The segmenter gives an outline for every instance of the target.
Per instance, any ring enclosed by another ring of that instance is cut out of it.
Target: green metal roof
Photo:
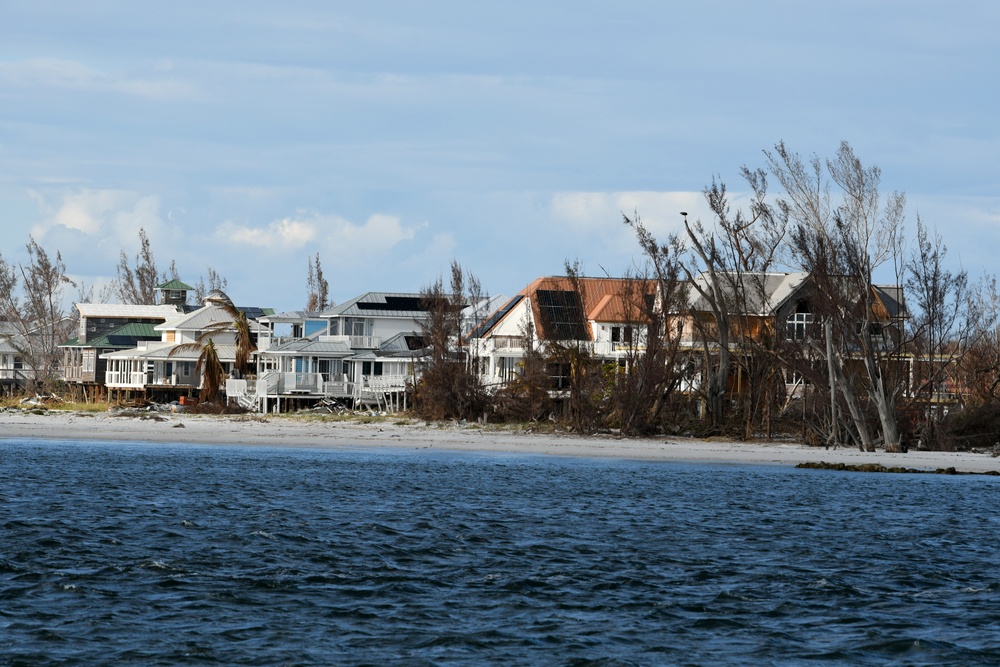
[[[160,333],[155,330],[155,323],[130,323],[85,343],[80,343],[78,336],[62,344],[61,347],[113,348],[129,348],[134,347],[138,341],[159,341],[162,337]]]
[[[154,287],[158,290],[180,290],[193,291],[195,288],[184,283],[176,279],[170,281]]]

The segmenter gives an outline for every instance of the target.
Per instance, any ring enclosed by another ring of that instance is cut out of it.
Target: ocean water
[[[693,465],[504,455],[432,454],[425,450],[327,451],[182,445],[0,440],[0,665],[996,665],[1000,663],[1000,487],[998,478],[860,474],[770,467]]]

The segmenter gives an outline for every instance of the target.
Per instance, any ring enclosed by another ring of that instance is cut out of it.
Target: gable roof
[[[904,291],[901,285],[872,285],[873,289],[889,318],[893,319],[908,318],[909,314],[905,304]]]
[[[580,336],[580,340],[593,340],[591,328],[585,325],[589,322],[635,322],[644,320],[644,313],[656,292],[656,282],[651,280],[619,278],[577,278],[582,294],[582,299],[575,292],[574,281],[564,275],[537,278],[470,332],[472,338],[487,336],[523,299],[528,299],[539,336],[543,339],[555,339]]]
[[[760,272],[736,274],[723,272],[721,276],[722,289],[730,299],[737,299],[737,292],[741,294],[746,306],[744,315],[766,316],[774,313],[803,286],[810,274],[804,272],[783,273],[779,272]],[[689,307],[697,311],[711,311],[711,306],[693,284],[690,288]],[[708,292],[710,287],[710,276],[706,271],[695,277],[694,281]]]
[[[221,306],[208,302],[205,306],[159,325],[155,329],[159,331],[170,330],[180,330],[203,331],[215,324],[226,322],[232,322],[233,318]],[[254,307],[236,307],[239,311],[243,312],[250,321],[254,320],[273,310]]]

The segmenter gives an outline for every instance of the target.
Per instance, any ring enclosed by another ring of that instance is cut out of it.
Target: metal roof
[[[156,286],[155,289],[160,290],[185,291],[194,291],[195,288],[184,283],[177,279],[173,279],[165,283]]]
[[[201,351],[195,345],[171,354],[174,350],[178,350],[181,346],[176,344],[166,343],[155,344],[142,348],[133,348],[100,355],[104,359],[144,359],[158,361],[195,361],[200,357]],[[236,352],[236,345],[215,345],[216,352],[220,360],[224,362],[235,362]]]
[[[353,352],[347,343],[338,341],[323,341],[307,339],[296,339],[268,349],[261,352],[261,354],[287,356],[299,356],[303,355],[316,356],[348,356]]]
[[[320,315],[324,318],[331,318],[348,316],[367,317],[393,317],[418,319],[426,316],[427,311],[423,304],[424,298],[420,293],[369,292],[360,296],[328,309]]]
[[[78,336],[60,345],[60,347],[71,347],[104,348],[113,347],[124,348],[135,347],[136,343],[140,341],[152,342],[161,340],[161,336],[155,329],[155,325],[148,323],[129,323],[110,332],[85,343],[80,343]]]
[[[182,312],[172,305],[148,305],[79,303],[75,305],[83,318],[132,318],[153,319],[157,318],[167,320],[177,317]]]
[[[728,299],[735,300],[738,292],[745,304],[732,304],[736,306],[745,305],[745,315],[753,315],[764,316],[773,314],[783,303],[798,291],[810,275],[804,272],[780,273],[776,272],[762,273],[761,272],[736,274],[723,272],[719,274],[722,289]],[[691,308],[697,311],[711,311],[711,306],[693,284],[690,289],[689,303]],[[703,272],[694,278],[695,282],[705,290],[710,291],[711,279],[708,273]]]

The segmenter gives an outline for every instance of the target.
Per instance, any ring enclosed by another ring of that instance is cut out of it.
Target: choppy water
[[[131,444],[0,441],[0,665],[202,664],[501,665],[998,665],[1000,656],[1000,481],[990,478],[857,474],[762,467],[730,467],[396,451],[323,451]]]

